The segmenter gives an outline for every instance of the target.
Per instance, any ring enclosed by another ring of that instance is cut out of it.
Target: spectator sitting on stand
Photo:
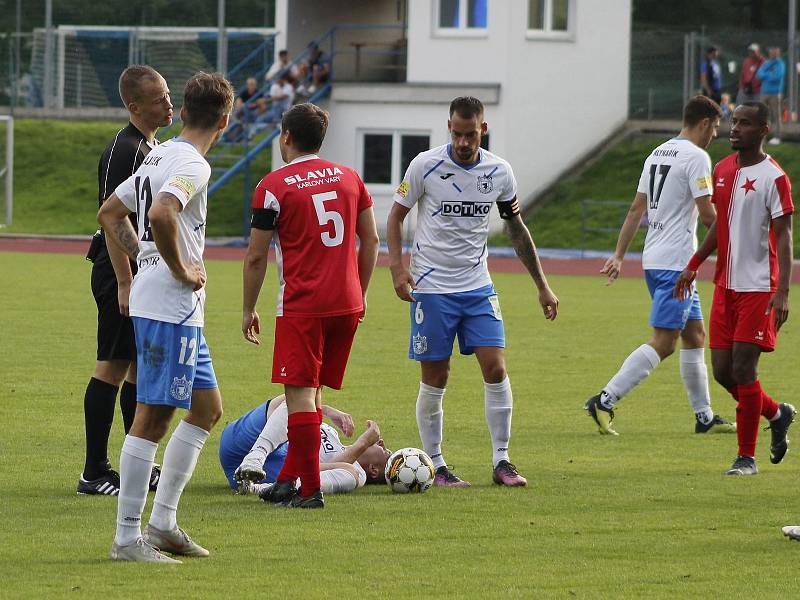
[[[288,51],[284,49],[279,51],[278,55],[278,59],[274,62],[265,75],[265,82],[271,82],[282,72],[286,71],[287,75],[288,81],[294,85],[298,83],[301,77],[301,72],[297,65],[290,65],[290,60]]]
[[[294,86],[289,82],[289,72],[283,71],[272,85],[269,94],[269,98],[259,98],[258,103],[258,112],[249,133],[250,138],[264,130],[273,127],[281,118],[284,112],[292,106],[295,94]],[[268,109],[266,108],[268,103],[270,105]]]
[[[330,76],[331,64],[331,58],[322,51],[314,41],[309,47],[309,60],[303,67],[301,72],[303,83],[297,89],[298,94],[310,96],[316,92],[318,88],[328,80]],[[310,85],[306,88],[304,84],[309,83],[310,79]]]

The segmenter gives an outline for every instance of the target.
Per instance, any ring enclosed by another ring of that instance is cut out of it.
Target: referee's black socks
[[[84,409],[86,440],[86,457],[83,475],[85,480],[90,481],[98,478],[107,472],[110,468],[108,457],[108,442],[114,416],[118,387],[99,380],[93,377],[87,386],[84,401]]]

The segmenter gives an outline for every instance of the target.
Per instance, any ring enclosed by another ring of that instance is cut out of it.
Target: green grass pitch
[[[445,450],[448,461],[474,486],[467,490],[433,490],[421,496],[396,495],[377,485],[346,496],[331,496],[324,511],[290,512],[231,495],[217,462],[218,443],[223,424],[280,390],[268,382],[275,289],[274,265],[270,269],[259,307],[265,326],[260,349],[245,343],[240,332],[241,266],[233,262],[210,262],[206,330],[227,411],[208,443],[182,501],[178,522],[213,553],[209,559],[190,559],[178,567],[113,563],[107,558],[115,527],[116,499],[78,496],[74,493],[83,458],[82,396],[94,363],[95,309],[89,290],[89,265],[80,256],[0,254],[0,457],[0,573],[0,597],[166,597],[445,598],[641,598],[732,597],[789,598],[797,593],[796,561],[800,547],[782,538],[779,526],[800,521],[797,479],[800,456],[795,445],[781,466],[768,462],[769,433],[761,432],[757,457],[762,474],[745,480],[722,475],[736,454],[735,436],[704,437],[693,434],[693,418],[681,384],[675,356],[660,366],[648,381],[621,403],[616,422],[619,439],[601,438],[582,409],[583,401],[602,387],[627,354],[646,339],[648,299],[643,281],[624,279],[607,288],[601,278],[553,277],[551,283],[561,302],[561,313],[554,324],[542,319],[530,279],[522,275],[495,275],[507,328],[509,369],[515,397],[512,459],[531,482],[527,489],[502,489],[491,484],[489,439],[484,420],[481,378],[473,357],[455,357],[445,402]],[[375,272],[367,320],[359,331],[343,391],[326,393],[326,401],[353,414],[360,427],[367,418],[377,419],[391,448],[419,444],[413,413],[419,368],[406,358],[408,306],[395,299],[386,269]],[[777,352],[762,359],[761,379],[777,401],[797,402],[798,317],[794,314],[781,334]],[[713,405],[724,417],[733,418],[733,402],[712,382]],[[109,456],[117,466],[123,431],[117,416]],[[710,301],[710,285],[700,286],[706,312]]]

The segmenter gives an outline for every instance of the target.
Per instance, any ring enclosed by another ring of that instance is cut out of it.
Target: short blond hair
[[[124,70],[120,76],[118,84],[119,94],[126,108],[132,103],[141,100],[142,86],[146,81],[157,81],[162,77],[156,70],[149,66],[145,65],[131,65]]]

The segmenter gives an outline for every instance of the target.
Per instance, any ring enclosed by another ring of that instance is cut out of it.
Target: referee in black
[[[87,258],[92,261],[91,288],[98,308],[97,353],[96,367],[86,389],[84,401],[86,444],[85,465],[77,486],[78,494],[119,495],[119,474],[113,470],[108,459],[108,442],[115,411],[116,397],[121,384],[120,405],[126,434],[132,425],[136,408],[136,352],[133,327],[128,315],[128,298],[135,268],[122,250],[106,240],[102,231],[93,238]],[[157,141],[155,137],[158,128],[172,123],[173,108],[167,83],[159,73],[149,66],[133,65],[124,70],[119,79],[119,94],[130,115],[130,123],[116,134],[101,156],[98,171],[100,204],[113,193],[117,186],[133,174]],[[151,480],[151,488],[157,484],[159,471],[155,467]],[[132,223],[136,229],[136,215],[132,213]]]

